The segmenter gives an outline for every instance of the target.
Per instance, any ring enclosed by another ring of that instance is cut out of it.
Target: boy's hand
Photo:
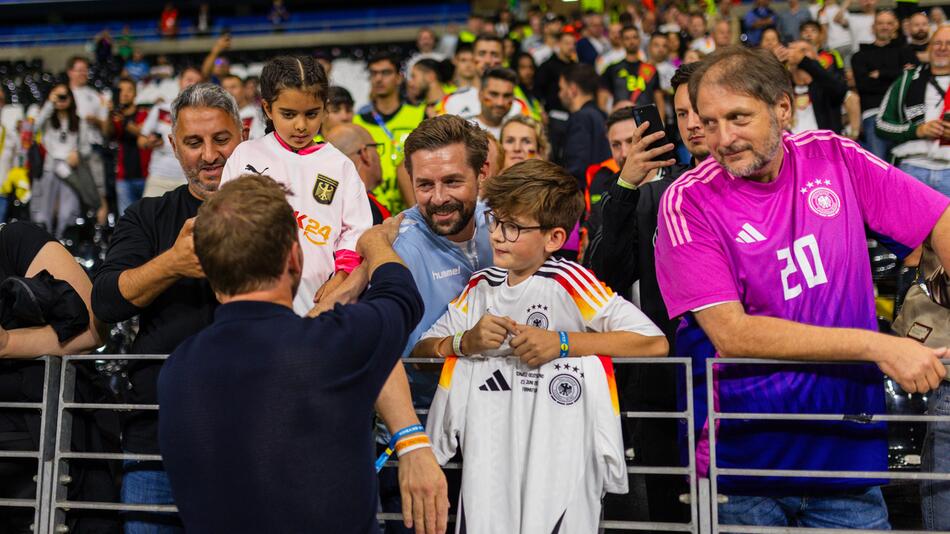
[[[525,325],[517,325],[514,338],[510,341],[510,345],[515,355],[519,357],[523,362],[532,367],[537,367],[560,357],[560,339],[557,332],[546,330]]]
[[[465,332],[461,341],[462,352],[466,355],[478,354],[488,350],[498,349],[505,341],[509,333],[515,331],[516,325],[515,321],[508,317],[502,317],[489,314],[485,314],[476,324],[473,328]]]

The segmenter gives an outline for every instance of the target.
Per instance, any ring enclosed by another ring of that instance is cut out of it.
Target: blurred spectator
[[[702,14],[693,14],[689,16],[688,30],[689,36],[691,40],[688,47],[690,49],[696,50],[705,55],[713,52],[716,47],[714,40],[707,32],[706,19]]]
[[[206,36],[210,34],[211,28],[210,8],[208,2],[202,2],[199,7],[195,26],[197,34],[201,36]]]
[[[564,20],[559,16],[553,13],[548,13],[544,15],[543,36],[543,40],[540,46],[524,49],[531,54],[534,58],[536,64],[541,65],[553,55],[558,47],[558,42],[562,35],[563,31]]]
[[[655,33],[650,39],[647,56],[648,62],[656,67],[659,77],[659,86],[664,90],[670,87],[670,82],[673,76],[676,71],[676,67],[669,61],[669,39],[667,34]]]
[[[172,2],[167,2],[161,14],[159,24],[159,34],[164,38],[176,38],[179,30],[179,12]]]
[[[589,166],[602,161],[611,156],[606,139],[605,114],[597,105],[596,99],[600,80],[592,66],[578,64],[570,66],[563,71],[559,81],[559,96],[563,105],[571,113],[567,125],[567,132],[560,153],[555,153],[553,160],[560,164],[578,180],[579,189],[583,191],[586,187],[586,171]]]
[[[458,40],[459,44],[469,44],[474,43],[477,37],[482,33],[485,20],[482,16],[472,11],[467,18],[466,26],[458,33]]]
[[[150,70],[150,64],[145,60],[144,55],[141,51],[135,50],[132,54],[130,60],[125,63],[125,71],[127,76],[136,82],[141,81],[148,77]]]
[[[639,60],[640,40],[639,31],[634,27],[625,27],[622,33],[622,37],[627,53],[626,59],[609,67],[602,77],[602,86],[607,87],[606,91],[614,103],[624,100],[629,100],[636,105],[645,105],[653,103],[657,105],[661,118],[665,113],[664,100],[657,69],[654,65]]]
[[[947,17],[944,11],[941,7],[938,6],[931,8],[929,16],[931,25],[931,35],[935,32],[937,28],[947,23]]]
[[[222,78],[230,73],[230,62],[221,55],[232,47],[232,39],[230,33],[226,32],[217,39],[209,52],[203,61],[200,72],[204,80],[220,85]]]
[[[121,33],[117,40],[118,48],[118,54],[124,61],[128,61],[133,56],[134,44],[134,39],[131,33],[131,29],[128,25],[124,25]]]
[[[509,69],[503,68],[494,68],[487,71],[482,78],[479,94],[480,105],[480,114],[470,120],[492,135],[496,140],[500,138],[502,123],[513,110],[515,101],[514,92],[517,81],[515,73]],[[527,110],[523,108],[519,111],[516,107],[513,114],[527,114]]]
[[[950,121],[945,120],[950,108],[950,99],[944,99],[950,84],[950,27],[941,27],[932,35],[929,50],[930,63],[903,72],[887,93],[887,99],[883,103],[876,123],[878,135],[897,143],[892,152],[900,161],[900,169],[945,195],[950,195]]]
[[[800,39],[808,43],[818,51],[818,60],[824,69],[832,71],[838,77],[844,78],[844,62],[841,56],[837,51],[823,48],[822,29],[818,22],[813,20],[803,23],[800,32]]]
[[[798,39],[802,23],[813,19],[809,10],[801,5],[800,0],[789,0],[787,7],[785,10],[778,13],[776,19],[776,27],[779,32],[782,42],[790,43]]]
[[[830,130],[836,133],[842,133],[842,107],[848,88],[843,78],[837,77],[823,68],[817,60],[817,53],[811,45],[803,41],[795,41],[789,45],[783,62],[791,72],[794,85],[795,101],[794,121],[790,131],[797,133],[812,130]],[[781,60],[783,54],[776,54]]]
[[[323,69],[328,79],[331,80],[332,73],[333,67],[332,58],[329,52],[322,50],[318,50],[314,52],[313,56],[316,61]]]
[[[549,146],[541,123],[528,117],[520,116],[514,116],[506,120],[501,130],[500,142],[503,150],[504,158],[500,170],[503,171],[513,165],[529,159],[548,159]]]
[[[469,44],[460,45],[454,55],[453,61],[455,68],[454,85],[460,90],[470,88],[475,86],[478,79],[478,73],[475,65],[473,49]]]
[[[90,64],[88,60],[80,56],[75,56],[67,63],[67,74],[71,96],[74,100],[78,116],[89,126],[86,139],[92,150],[86,154],[86,162],[91,173],[102,201],[97,217],[99,223],[104,223],[108,212],[108,207],[104,200],[106,195],[104,162],[101,155],[104,150],[103,134],[112,126],[108,118],[108,112],[104,96],[88,85]]]
[[[763,30],[776,24],[776,15],[769,5],[771,0],[755,0],[754,7],[745,15],[744,22],[746,43],[751,46],[756,46],[760,44]]]
[[[680,52],[682,41],[679,32],[665,32],[668,39],[669,59],[671,63],[678,67],[681,63],[682,54]],[[644,55],[641,49],[637,54],[638,59],[644,59]]]
[[[916,55],[919,63],[928,62],[927,49],[929,44],[930,32],[929,20],[925,13],[918,11],[909,17],[908,22],[908,46]]]
[[[221,85],[235,100],[238,106],[243,129],[249,140],[259,138],[265,136],[265,122],[263,116],[261,107],[255,102],[248,101],[245,95],[243,80],[239,77],[232,74],[228,74],[221,79]]]
[[[351,95],[345,88],[337,86],[330,86],[328,90],[327,103],[327,114],[321,126],[322,131],[328,132],[341,124],[349,124],[353,122],[354,112],[354,101]]]
[[[127,207],[139,199],[143,195],[150,154],[150,150],[138,147],[138,136],[149,112],[135,105],[136,93],[136,82],[130,78],[122,78],[118,84],[118,105],[112,114],[114,138],[118,146],[116,178],[117,214],[121,217]]]
[[[407,73],[411,73],[412,68],[420,59],[432,59],[440,62],[446,58],[444,54],[436,51],[437,37],[433,30],[426,28],[421,28],[417,34],[416,45],[416,52],[411,56],[406,64],[405,69]]]
[[[381,145],[375,141],[366,129],[356,124],[339,123],[331,128],[327,128],[326,140],[348,157],[354,164],[367,192],[374,225],[380,224],[391,215],[388,209],[377,200],[372,191],[382,183],[382,170],[380,162],[380,153]],[[327,126],[326,121],[322,126]]]
[[[43,173],[41,179],[33,183],[31,200],[29,204],[31,220],[44,227],[55,237],[61,238],[65,229],[74,224],[82,212],[79,194],[66,182],[92,150],[89,140],[90,123],[79,118],[73,93],[66,84],[57,84],[51,90],[35,122],[35,130],[41,134],[46,153],[43,163]]]
[[[283,31],[283,25],[291,19],[289,12],[285,5],[283,0],[273,0],[271,9],[268,15],[268,19],[271,23],[274,31]]]
[[[898,20],[892,11],[887,10],[877,13],[873,28],[876,38],[872,44],[863,44],[852,59],[852,65],[856,87],[859,95],[862,114],[862,125],[865,148],[882,159],[888,160],[889,142],[877,135],[875,128],[876,118],[885,95],[891,86],[900,76],[904,70],[918,63],[916,56],[910,48],[901,39],[897,38]]]
[[[412,105],[402,99],[399,89],[403,81],[398,57],[389,53],[381,53],[371,57],[367,62],[371,88],[371,103],[358,111],[352,122],[367,129],[375,141],[385,147],[381,163],[383,171],[381,185],[373,192],[379,200],[391,213],[397,213],[414,204],[412,188],[407,174],[400,170],[404,160],[403,147],[406,138],[425,118],[425,107]]]
[[[576,63],[575,38],[573,34],[565,31],[561,33],[558,39],[556,51],[549,59],[539,66],[534,83],[535,92],[541,99],[548,117],[548,134],[552,149],[552,155],[559,154],[564,141],[569,114],[559,97],[559,80],[561,75],[568,66]]]
[[[108,29],[104,29],[94,37],[94,46],[96,63],[100,65],[106,65],[111,59],[113,55],[113,40],[111,34]]]
[[[598,74],[602,74],[612,64],[622,60],[626,55],[626,51],[622,44],[621,33],[623,26],[618,22],[613,22],[608,27],[608,36],[609,48],[597,58],[595,64]]]
[[[712,34],[713,40],[717,48],[729,46],[735,43],[733,36],[731,27],[728,21],[724,20],[717,20],[712,27]]]
[[[260,105],[260,79],[256,76],[248,76],[244,81],[244,87],[245,97],[247,101],[252,103],[255,105]]]
[[[838,52],[842,58],[846,67],[850,67],[850,58],[854,51],[854,43],[852,34],[848,26],[848,9],[852,0],[843,0],[845,4],[838,4],[837,0],[827,0],[822,7],[817,18],[826,34],[825,45],[828,49]]]
[[[709,27],[712,28],[714,38],[717,39],[717,46],[726,46],[729,44],[735,44],[739,42],[742,31],[743,20],[734,9],[732,0],[720,0],[717,6],[716,12],[708,15],[708,19]],[[729,29],[727,40],[724,33],[718,34],[717,27],[721,21],[727,22]]]
[[[541,121],[544,113],[543,104],[534,89],[537,68],[531,55],[525,52],[522,52],[516,55],[515,62],[515,72],[518,79],[518,83],[515,89],[515,96],[523,101],[528,105],[530,115],[533,119]]]
[[[899,20],[903,22],[915,12],[920,11],[919,0],[895,0],[896,8],[895,10]]]
[[[521,47],[522,51],[528,52],[544,44],[543,18],[543,16],[540,11],[531,11],[528,16],[528,26],[524,31],[524,36],[521,42]]]
[[[473,45],[474,53],[474,68],[476,77],[473,81],[475,85],[466,89],[459,89],[444,99],[442,113],[460,116],[466,120],[470,120],[479,115],[481,111],[479,92],[482,86],[481,79],[485,71],[501,66],[503,59],[502,39],[492,34],[480,34]],[[526,108],[528,104],[522,104]]]
[[[153,105],[141,129],[138,143],[140,148],[151,150],[148,175],[142,197],[159,197],[187,183],[186,176],[169,141],[169,136],[173,134],[172,127],[173,120],[170,102],[162,101]],[[201,81],[201,74],[195,67],[186,67],[181,73],[179,79],[179,92]]]
[[[406,86],[408,97],[416,104],[424,104],[427,118],[437,115],[442,102],[446,95],[455,91],[451,83],[454,68],[451,62],[446,60],[440,61],[430,58],[423,58],[410,69],[410,74]]]
[[[877,0],[860,0],[860,12],[856,13],[850,13],[848,16],[849,26],[853,34],[855,51],[859,50],[861,45],[865,44],[869,44],[875,41],[876,37],[873,27],[877,10]],[[899,23],[895,29],[894,37],[896,37],[900,28]]]
[[[593,10],[588,10],[583,17],[584,27],[582,31],[582,38],[577,41],[576,46],[578,61],[585,64],[595,65],[597,58],[609,49],[609,43],[604,36],[604,24],[603,15]]]
[[[779,48],[782,47],[783,43],[777,29],[775,28],[768,28],[763,31],[759,47],[765,50],[774,51]],[[783,60],[785,58],[779,58]]]
[[[684,54],[682,60],[681,65],[684,65],[701,61],[705,56],[704,52],[694,49],[688,49]]]

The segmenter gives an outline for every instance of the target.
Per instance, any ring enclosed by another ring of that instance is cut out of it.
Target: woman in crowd
[[[35,131],[40,132],[46,154],[43,164],[42,178],[33,184],[30,214],[33,221],[44,226],[56,237],[61,237],[66,227],[74,223],[81,214],[81,205],[79,195],[65,181],[80,165],[81,157],[90,154],[91,148],[88,138],[87,123],[79,118],[73,94],[67,84],[57,84],[51,90],[47,101],[36,118]]]
[[[549,145],[541,124],[533,119],[523,116],[514,116],[505,122],[501,130],[501,146],[503,150],[503,158],[502,171],[517,163],[530,159],[548,159]]]

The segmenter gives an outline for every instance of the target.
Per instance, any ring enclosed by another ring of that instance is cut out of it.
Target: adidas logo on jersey
[[[478,389],[482,391],[511,391],[511,388],[506,380],[500,370],[495,370],[489,378]]]
[[[753,243],[765,241],[766,237],[760,232],[748,223],[745,223],[735,239],[738,243]]]

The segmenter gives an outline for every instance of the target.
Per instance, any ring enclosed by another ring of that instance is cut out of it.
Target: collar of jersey
[[[274,137],[276,139],[280,146],[293,153],[302,156],[311,154],[319,150],[325,146],[325,143],[317,143],[309,147],[299,150],[299,151],[294,149],[282,139],[276,131],[273,131]]]

